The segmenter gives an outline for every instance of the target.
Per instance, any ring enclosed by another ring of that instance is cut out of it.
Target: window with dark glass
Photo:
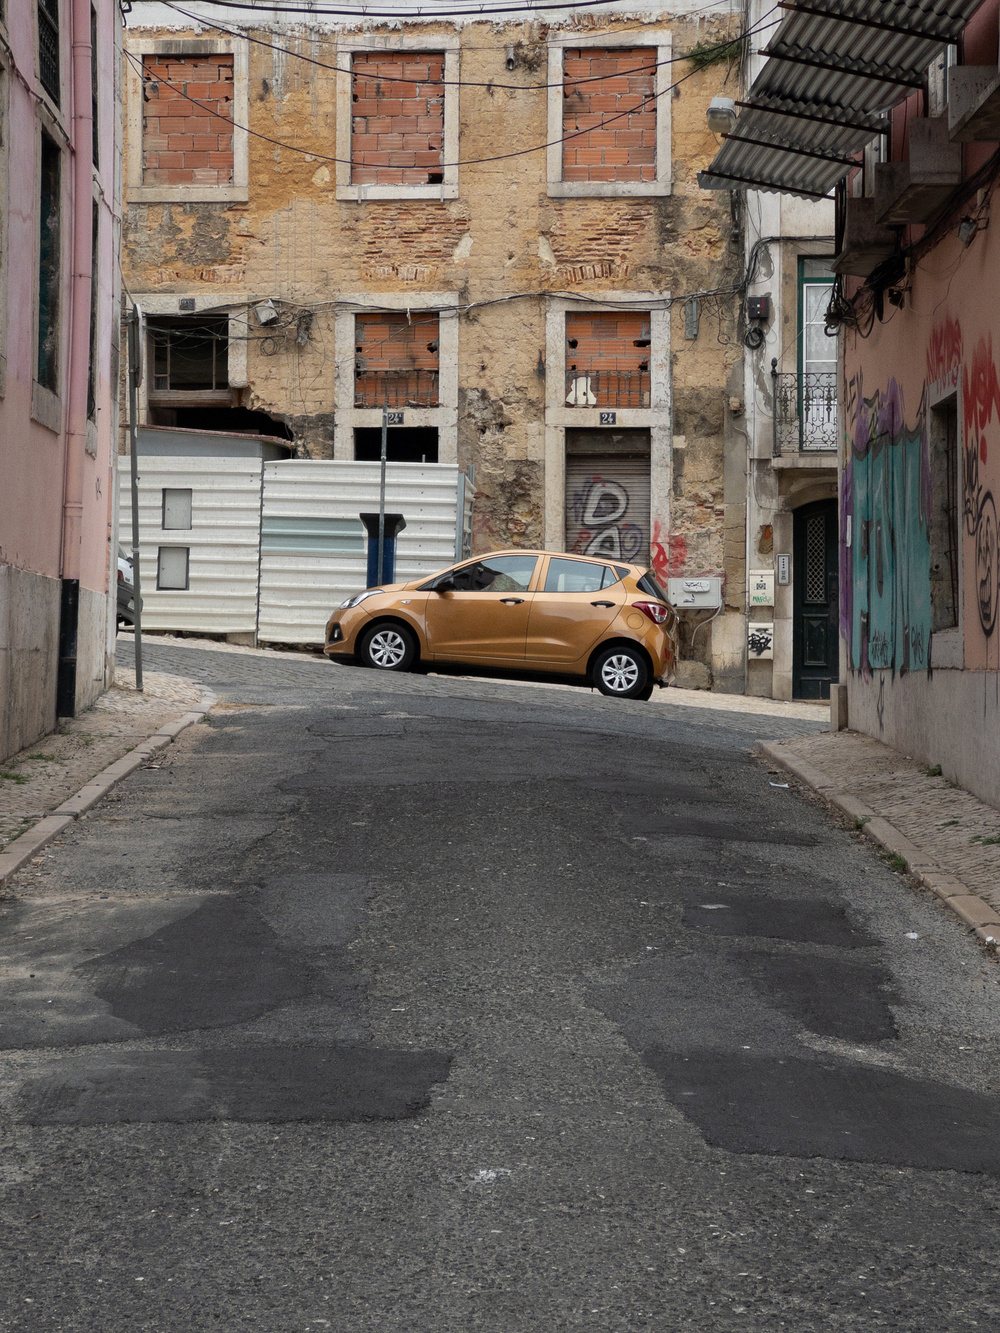
[[[58,106],[60,99],[59,17],[59,0],[38,0],[37,9],[38,43],[38,76],[43,88]]]
[[[91,270],[89,360],[88,383],[88,419],[94,419],[96,415],[97,341],[97,315],[99,288],[98,277],[99,231],[99,208],[96,199],[92,204],[92,249]]]
[[[36,382],[54,393],[58,387],[58,341],[61,238],[60,192],[61,160],[59,149],[53,140],[43,133],[41,144],[41,165],[39,191],[38,330]]]

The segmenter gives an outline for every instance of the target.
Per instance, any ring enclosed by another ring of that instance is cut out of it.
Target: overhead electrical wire
[[[376,78],[379,83],[415,83],[413,78],[383,74],[358,76],[354,70],[342,68],[242,31],[222,25],[194,14],[169,0],[160,0],[164,5],[187,18],[226,34],[281,53],[328,71],[351,78],[358,77]],[[418,80],[423,84],[438,87],[474,87],[495,90],[533,91],[602,81],[608,75],[592,75],[557,83],[508,84],[490,80],[485,81],[436,79]],[[644,74],[655,68],[678,63],[690,59],[689,54],[681,54],[652,64],[618,71],[615,77]],[[379,54],[385,56],[409,53],[416,60],[424,52],[400,52],[385,48],[364,48],[363,52],[351,46],[350,54]],[[716,45],[700,48],[700,54],[723,51],[738,44],[746,34],[741,33]]]
[[[441,168],[481,165],[533,154],[607,127],[665,96],[699,72],[696,66],[659,92],[643,97],[639,105],[602,120],[599,125],[578,131],[523,149],[476,159],[461,159],[455,162],[439,164]],[[281,148],[307,156],[312,160],[354,166],[353,158],[342,158],[291,144],[232,121],[181,90],[172,80],[160,78],[152,79],[147,78],[142,62],[128,49],[123,53],[139,74],[143,83],[161,83],[174,89],[178,95],[191,103],[207,114],[240,131]],[[743,35],[747,36],[756,29],[746,29]]]
[[[251,0],[205,0],[215,6],[232,9],[259,12],[264,8],[268,14],[300,14],[346,18],[362,22],[375,18],[433,21],[454,18],[487,18],[493,15],[514,13],[528,15],[540,12],[606,8],[615,0],[556,0],[543,4],[514,4],[507,6],[485,5],[455,9],[435,9],[403,8],[392,10],[374,10],[365,5],[353,8],[317,7],[308,4],[298,5],[286,5],[270,4],[264,7]]]
[[[651,25],[662,22],[661,16],[655,12],[642,22],[626,25],[616,25],[613,30],[615,34],[647,31]],[[343,41],[342,37],[334,35],[324,36],[313,28],[309,33],[309,39],[312,44],[322,46],[337,46]],[[720,12],[718,0],[714,2],[686,12],[684,17],[689,19],[710,11]],[[462,53],[470,52],[497,51],[497,45],[482,46],[463,42],[461,48]],[[382,46],[363,47],[351,44],[352,53],[385,53],[386,48]],[[579,33],[581,40],[599,38],[604,34],[581,29]],[[210,19],[203,15],[194,15],[195,21],[209,27],[218,27]],[[415,23],[425,17],[418,13],[409,12],[407,16]],[[247,34],[241,29],[233,29],[233,34],[243,37]],[[731,39],[733,44],[739,41],[743,34],[738,34]],[[776,3],[766,12],[765,17],[778,7]],[[526,10],[525,22],[530,22],[530,10]],[[197,0],[198,3],[211,4],[213,0]],[[169,0],[159,0],[159,3],[167,4]],[[780,23],[780,18],[773,21]],[[612,20],[616,17],[610,14]],[[403,17],[402,13],[397,17]]]

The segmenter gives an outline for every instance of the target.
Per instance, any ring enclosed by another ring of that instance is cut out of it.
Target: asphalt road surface
[[[754,739],[802,733],[810,722],[630,703],[509,683],[380,675],[326,664],[151,644],[146,666],[201,677],[219,692],[223,705],[127,781],[19,877],[0,909],[0,1329],[27,1330],[460,1333],[864,1331],[943,1333],[1000,1328],[996,1275],[1000,1170],[997,970],[954,918],[892,871],[873,849],[750,757]]]

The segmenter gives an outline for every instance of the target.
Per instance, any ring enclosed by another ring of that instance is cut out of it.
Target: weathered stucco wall
[[[654,517],[654,558],[662,574],[723,572],[723,468],[730,394],[740,392],[732,287],[740,278],[740,241],[731,226],[728,196],[699,191],[695,176],[718,146],[705,127],[705,107],[722,88],[726,62],[699,71],[683,59],[669,67],[678,86],[668,94],[672,136],[673,192],[661,197],[551,197],[546,186],[547,40],[557,32],[541,25],[421,24],[424,49],[448,37],[461,45],[458,198],[338,200],[336,162],[349,151],[336,134],[336,88],[343,75],[295,57],[335,64],[334,30],[261,33],[296,56],[251,43],[249,54],[249,128],[307,152],[250,138],[248,203],[130,203],[126,229],[125,279],[134,293],[195,294],[225,303],[267,297],[290,303],[274,336],[250,320],[244,404],[286,420],[304,456],[333,457],[338,398],[354,388],[335,381],[334,304],[341,293],[411,293],[417,309],[423,292],[455,292],[464,310],[459,329],[458,462],[476,465],[476,548],[543,544],[545,496],[545,293],[577,293],[598,300],[603,292],[724,292],[701,299],[698,337],[686,340],[683,306],[675,306],[671,326],[675,465],[668,509]],[[656,31],[670,30],[675,55],[728,34],[728,18],[657,20]],[[580,18],[581,34],[625,29],[643,40],[642,22]],[[183,37],[184,32],[142,29],[142,3],[131,16],[133,36]],[[518,50],[513,71],[504,64],[510,46]]]
[[[841,627],[847,646],[850,723],[929,763],[942,765],[944,774],[1000,806],[1000,549],[996,497],[1000,490],[1000,348],[994,344],[996,279],[1000,264],[1000,238],[991,230],[981,230],[966,250],[952,233],[914,271],[903,306],[862,341],[854,334],[846,335],[846,453],[841,484]],[[958,544],[956,576],[957,622],[951,629],[935,621],[935,583],[945,579],[947,559],[939,535],[942,483],[936,431],[946,409],[956,414],[957,442],[953,487]]]

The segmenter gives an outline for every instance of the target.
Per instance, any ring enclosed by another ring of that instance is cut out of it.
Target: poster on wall
[[[749,622],[747,628],[747,648],[749,658],[753,660],[773,660],[773,639],[774,629],[773,622]]]

